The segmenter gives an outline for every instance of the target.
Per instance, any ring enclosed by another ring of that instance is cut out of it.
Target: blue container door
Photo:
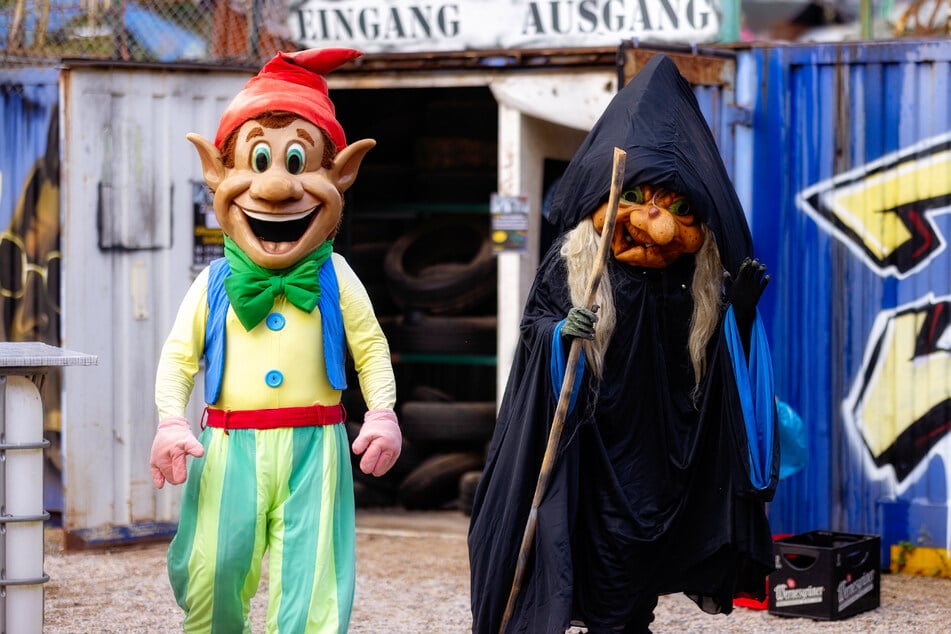
[[[755,246],[775,275],[761,305],[772,340],[778,395],[802,416],[808,432],[809,466],[781,482],[769,514],[774,533],[796,533],[817,529],[883,534],[883,546],[905,539],[924,545],[950,547],[948,493],[951,476],[951,257],[946,246],[951,230],[951,41],[862,43],[752,49],[759,91],[755,108],[752,210]]]

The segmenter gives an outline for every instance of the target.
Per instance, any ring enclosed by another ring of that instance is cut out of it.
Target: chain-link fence
[[[278,0],[0,0],[0,46],[6,66],[17,62],[69,58],[159,62],[225,62],[254,65],[268,59],[278,50],[296,50],[288,26],[288,1]]]
[[[255,66],[270,58],[278,50],[290,51],[299,48],[292,40],[289,22],[305,3],[300,0],[0,0],[0,66],[8,66],[29,61],[76,58],[133,61],[234,63]],[[847,6],[853,14],[849,19],[854,26],[858,24],[860,6],[868,7],[874,38],[936,36],[951,36],[951,0],[874,0],[862,5],[865,0],[802,0],[806,17],[817,12],[827,17],[824,21],[799,24],[793,19],[789,26],[799,26],[801,30],[819,25],[842,25],[846,18],[829,20],[839,6]],[[322,16],[367,11],[385,13],[383,8],[406,4],[394,0],[314,3]],[[744,11],[770,4],[772,0],[748,0],[742,4]],[[859,36],[857,28],[842,37],[852,40]]]

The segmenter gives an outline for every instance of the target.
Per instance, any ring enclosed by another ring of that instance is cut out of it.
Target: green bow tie
[[[225,255],[232,273],[224,281],[225,289],[231,304],[238,318],[248,332],[265,318],[272,308],[276,298],[282,293],[291,304],[307,313],[311,313],[317,305],[320,295],[319,270],[332,253],[332,240],[325,241],[320,247],[290,268],[276,271],[265,269],[255,264],[230,238],[225,237]]]

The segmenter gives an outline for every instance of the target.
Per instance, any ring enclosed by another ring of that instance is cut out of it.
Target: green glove
[[[594,311],[584,307],[576,306],[570,309],[561,330],[562,337],[569,338],[580,338],[588,340],[594,340],[595,324],[598,320],[598,317]]]

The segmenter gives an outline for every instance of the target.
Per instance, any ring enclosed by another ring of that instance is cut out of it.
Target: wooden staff
[[[536,530],[538,508],[546,490],[555,459],[570,401],[583,341],[574,337],[571,345],[565,374],[552,424],[535,491],[519,552],[513,583],[499,630],[500,634],[504,634],[512,614],[524,577],[527,561],[531,552]],[[607,260],[615,225],[624,177],[626,152],[615,146],[609,202],[601,234],[595,267],[589,278],[585,294],[584,305],[594,310],[598,310],[594,303]]]

